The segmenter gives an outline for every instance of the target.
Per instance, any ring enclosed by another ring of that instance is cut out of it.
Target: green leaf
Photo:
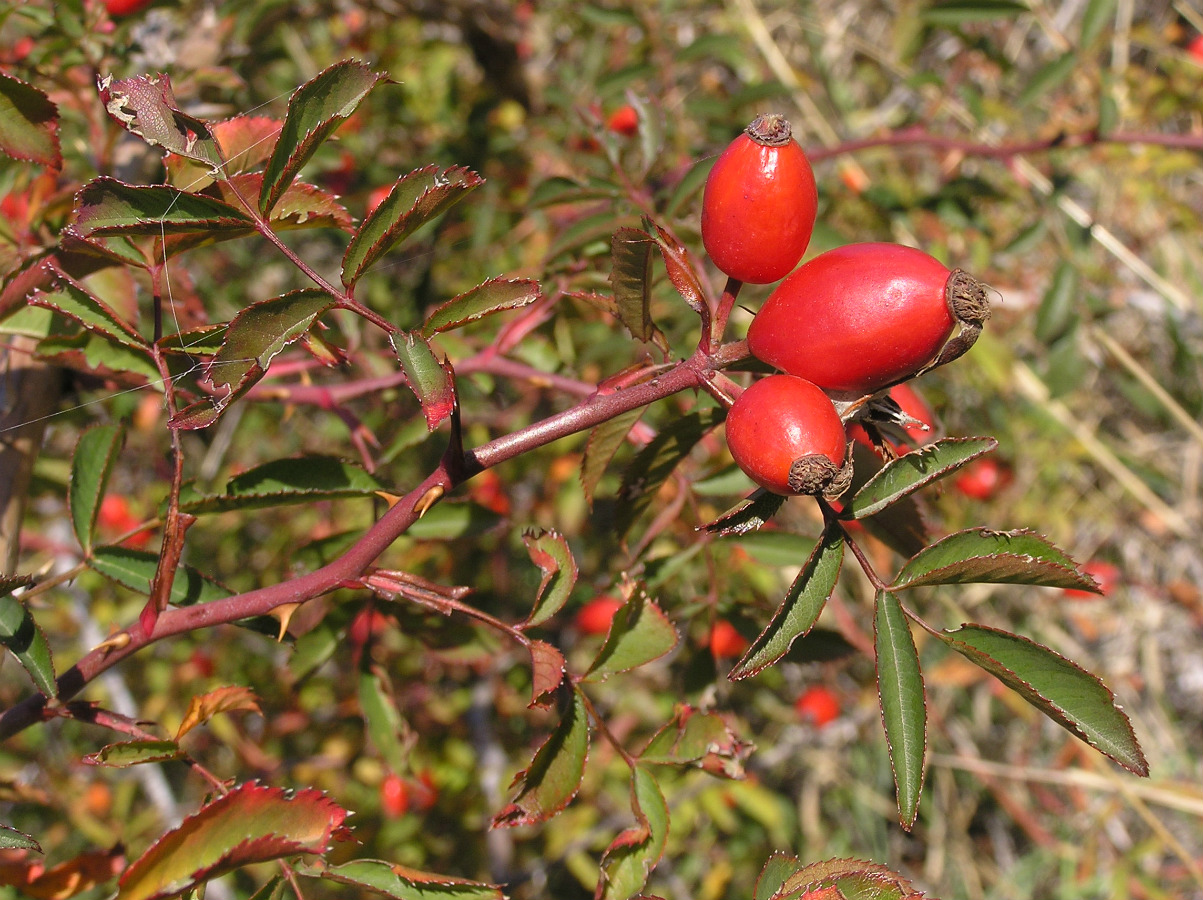
[[[71,370],[93,372],[103,376],[119,373],[127,373],[145,378],[149,381],[158,381],[160,374],[149,353],[142,348],[114,340],[101,333],[86,330],[74,335],[55,334],[39,342],[36,354],[46,359],[52,359]]]
[[[33,837],[7,825],[0,824],[0,850],[32,850],[39,853],[44,852],[37,841]]]
[[[787,854],[781,851],[777,851],[770,856],[757,879],[753,894],[753,900],[772,900],[788,879],[802,868],[798,858]]]
[[[181,492],[180,510],[197,515],[296,504],[306,504],[314,501],[372,496],[384,488],[380,481],[357,465],[333,457],[321,456],[305,456],[271,461],[235,476],[227,483],[224,493],[213,495],[194,494],[188,486]]]
[[[90,332],[99,333],[123,344],[144,349],[147,343],[136,331],[116,314],[110,307],[80,284],[57,271],[54,290],[38,291],[30,296],[29,303],[34,306],[51,309],[77,322]]]
[[[422,329],[423,336],[429,337],[437,333],[457,328],[497,312],[521,308],[533,303],[542,296],[538,282],[529,279],[509,280],[499,277],[485,282],[440,306],[427,317]]]
[[[743,760],[754,750],[752,745],[740,739],[723,716],[716,712],[705,712],[683,704],[677,707],[672,720],[661,728],[638,755],[640,763],[682,766],[698,766],[709,772],[731,778],[744,778]]]
[[[708,533],[719,536],[742,535],[758,530],[779,510],[787,498],[783,496],[758,488],[753,494],[712,522],[702,527]]]
[[[337,866],[300,871],[303,875],[319,877],[342,884],[364,887],[396,900],[505,900],[505,896],[499,887],[438,874],[419,871],[406,866],[373,859],[360,859]]]
[[[584,184],[562,176],[553,176],[537,184],[531,192],[527,204],[529,208],[540,208],[553,205],[587,201],[614,199],[622,195],[622,191],[612,183],[595,179]]]
[[[1030,10],[1026,4],[1009,0],[948,0],[948,2],[936,3],[920,12],[919,17],[922,22],[934,25],[954,26],[976,22],[988,22],[1000,18],[1012,18]]]
[[[905,564],[889,589],[896,590],[934,584],[995,583],[1026,584],[1085,590],[1094,589],[1091,580],[1077,571],[1073,560],[1042,537],[1026,530],[996,531],[984,528],[975,528],[953,534],[920,551]]]
[[[592,503],[596,488],[617,451],[647,408],[639,407],[608,420],[596,426],[590,431],[582,459],[580,477],[587,502]]]
[[[10,650],[29,674],[35,685],[46,697],[53,698],[58,694],[51,653],[46,638],[25,605],[12,592],[33,582],[29,576],[6,577],[0,575],[0,643]]]
[[[812,629],[835,586],[842,562],[844,542],[840,530],[832,528],[826,531],[799,572],[769,624],[753,643],[747,652],[731,671],[728,678],[737,680],[755,675],[783,657],[797,638],[806,634]]]
[[[1021,107],[1026,105],[1060,84],[1071,74],[1081,66],[1077,51],[1072,50],[1065,52],[1062,56],[1040,68],[1020,93],[1016,104]]]
[[[582,699],[575,690],[571,690],[562,708],[561,723],[536,753],[529,768],[517,774],[512,785],[520,788],[513,801],[493,818],[493,827],[508,827],[542,822],[559,813],[578,792],[583,775],[589,740],[587,713]]]
[[[658,605],[641,590],[637,590],[631,597],[614,615],[606,639],[585,676],[585,681],[602,682],[612,674],[636,668],[667,654],[676,646],[679,638],[674,626]]]
[[[614,292],[619,319],[637,340],[646,341],[652,340],[657,331],[650,314],[650,302],[653,252],[656,245],[650,236],[641,230],[623,227],[614,232],[611,242],[612,254],[612,269],[609,279]]]
[[[1063,336],[1073,325],[1076,318],[1075,312],[1079,298],[1079,281],[1076,267],[1068,261],[1062,261],[1057,267],[1052,283],[1044,294],[1036,316],[1034,333],[1040,343],[1047,346]]]
[[[765,531],[751,532],[735,537],[731,542],[740,547],[751,557],[763,565],[773,567],[796,567],[799,561],[807,559],[817,543],[817,539],[786,531],[773,529]]]
[[[862,486],[847,504],[841,516],[845,518],[859,519],[879,513],[895,502],[928,484],[956,470],[970,461],[996,449],[999,443],[992,437],[971,437],[967,438],[947,438],[909,452],[889,462]]]
[[[101,499],[104,494],[111,473],[123,449],[125,437],[123,425],[98,425],[84,431],[77,443],[72,462],[68,501],[74,533],[86,556],[92,551],[96,519]]]
[[[909,831],[916,818],[923,785],[926,738],[926,707],[923,682],[917,651],[906,616],[897,598],[888,592],[879,592],[876,599],[875,618],[875,647],[880,705],[895,782],[901,827]]]
[[[87,564],[95,571],[121,585],[140,594],[149,596],[151,583],[158,565],[158,555],[151,553],[118,546],[100,546],[95,548]],[[192,566],[184,566],[177,570],[172,586],[169,602],[178,606],[209,602],[230,596],[231,592],[218,582],[203,575]]]
[[[681,416],[662,430],[639,452],[626,469],[618,496],[620,503],[615,518],[615,532],[622,536],[646,509],[658,489],[699,441],[725,419],[725,411],[715,406]]]
[[[497,526],[502,519],[498,514],[478,504],[467,502],[443,502],[430,509],[419,519],[411,525],[407,532],[408,537],[426,540],[445,540],[478,536]]]
[[[603,854],[600,874],[595,896],[599,900],[626,900],[641,891],[646,884],[649,875],[662,857],[669,826],[669,810],[655,779],[643,766],[636,766],[632,771],[631,803],[638,823],[619,834]]]
[[[351,116],[362,100],[385,76],[372,72],[358,61],[346,60],[332,65],[296,90],[290,99],[285,120],[266,169],[259,199],[259,209],[266,216],[322,142],[344,121]]]
[[[344,836],[347,812],[314,788],[287,794],[281,789],[245,783],[211,802],[162,837],[126,869],[119,881],[118,900],[158,900],[175,896],[207,880],[251,864],[307,853],[324,854],[333,838]]]
[[[144,186],[127,184],[103,175],[87,183],[76,195],[73,216],[67,232],[82,239],[108,235],[146,235],[153,236],[223,232],[236,236],[249,233],[253,228],[253,221],[238,208],[208,196],[182,192],[174,188],[160,185]]]
[[[59,122],[57,108],[44,92],[13,76],[0,72],[0,151],[14,159],[33,162],[55,169],[60,168],[62,163],[58,133]]]
[[[939,639],[980,667],[993,674],[1047,716],[1134,774],[1148,776],[1148,766],[1128,718],[1115,703],[1114,694],[1095,676],[1046,647],[1024,637],[982,625],[966,624],[957,629],[935,633]]]
[[[254,304],[240,312],[231,322],[221,348],[205,368],[205,375],[217,393],[180,411],[170,422],[172,427],[188,430],[204,428],[216,421],[229,404],[247,391],[265,375],[274,357],[306,334],[320,316],[335,304],[328,294],[316,289],[303,289]]]
[[[342,281],[348,287],[353,286],[367,269],[391,249],[408,238],[422,226],[447,210],[484,181],[472,171],[459,167],[446,168],[430,165],[411,172],[399,179],[389,194],[364,221],[347,247],[342,262]]]
[[[184,752],[175,740],[138,740],[107,745],[97,752],[85,756],[81,759],[85,764],[118,768],[125,768],[139,764],[165,762],[183,758]]]
[[[359,673],[358,693],[360,709],[363,714],[368,735],[386,766],[392,772],[403,772],[409,750],[402,738],[406,728],[389,689],[385,675],[374,666]]]
[[[407,383],[421,404],[428,430],[432,431],[453,412],[456,402],[454,377],[449,363],[440,363],[426,339],[419,332],[403,332],[389,337],[402,368]]]
[[[523,540],[532,561],[543,573],[533,610],[522,627],[539,625],[551,618],[565,605],[577,580],[578,570],[576,562],[565,538],[556,531],[525,533]]]
[[[1119,0],[1089,0],[1082,16],[1080,38],[1077,46],[1084,48],[1090,46],[1109,24],[1114,22],[1115,12]]]
[[[220,168],[222,161],[220,151],[208,124],[181,111],[173,93],[169,77],[165,74],[138,76],[122,80],[114,80],[111,75],[101,78],[98,85],[100,97],[110,116],[128,131],[140,137],[151,146],[158,146],[215,170]]]

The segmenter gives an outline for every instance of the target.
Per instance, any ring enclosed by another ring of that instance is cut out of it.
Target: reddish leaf
[[[702,316],[707,325],[709,320],[709,309],[706,303],[705,294],[687,248],[682,245],[669,233],[658,224],[650,219],[644,219],[645,226],[658,245],[665,262],[670,282],[694,312]]]
[[[576,582],[578,573],[577,565],[565,538],[556,531],[524,534],[523,539],[532,560],[543,573],[534,608],[521,628],[542,624],[556,614],[566,603]]]
[[[255,169],[269,159],[283,124],[281,120],[260,116],[244,115],[211,124],[210,129],[219,146],[225,162],[222,170],[227,177]],[[213,171],[211,167],[172,153],[165,160],[169,180],[173,186],[185,191],[200,191],[213,182]],[[259,194],[257,186],[253,195]]]
[[[453,374],[449,363],[440,363],[425,338],[417,332],[405,332],[389,336],[407,382],[419,400],[429,430],[433,431],[455,408],[456,398]]]
[[[210,803],[162,837],[124,872],[119,883],[118,900],[151,900],[173,897],[203,882],[246,865],[304,853],[325,854],[332,839],[343,839],[348,835],[343,823],[348,813],[319,791],[310,788],[290,795],[281,789],[246,783]]]
[[[566,663],[562,653],[554,646],[543,641],[534,640],[529,643],[528,648],[532,658],[532,699],[529,707],[549,707],[552,702],[551,693],[562,683],[566,669]]]
[[[559,725],[537,752],[528,769],[518,773],[512,784],[520,787],[514,801],[495,815],[492,827],[507,827],[537,823],[555,816],[571,801],[579,789],[583,775],[589,742],[588,719],[583,701],[574,689],[563,707],[563,716]]]
[[[35,162],[54,169],[60,168],[62,163],[58,133],[59,122],[57,108],[42,91],[13,76],[0,72],[0,151],[14,159]]]
[[[99,94],[110,116],[126,129],[151,144],[217,169],[221,164],[220,151],[207,123],[181,112],[174,96],[168,74],[146,75],[116,81],[109,75],[98,80]]]
[[[420,227],[455,204],[468,192],[483,183],[483,179],[475,173],[460,167],[444,169],[431,165],[413,171],[399,179],[387,197],[369,214],[348,246],[343,259],[343,284],[352,287],[367,269],[392,248],[410,236]]]
[[[833,859],[803,866],[790,876],[772,896],[773,900],[860,900],[922,900],[923,894],[914,890],[909,881],[886,867],[870,862],[853,859]]]
[[[219,713],[241,710],[261,713],[255,694],[245,687],[239,686],[228,686],[219,688],[204,694],[192,697],[186,714],[177,731],[175,739],[180,740],[187,732],[211,719]]]
[[[43,900],[64,900],[95,888],[113,879],[124,865],[124,848],[119,843],[110,850],[86,852],[47,870],[41,860],[24,860],[0,863],[0,884],[15,887],[25,896]]]

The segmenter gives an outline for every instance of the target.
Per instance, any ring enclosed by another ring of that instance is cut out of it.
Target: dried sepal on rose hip
[[[706,181],[702,202],[701,231],[704,247],[717,268],[730,278],[754,284],[767,284],[785,277],[800,261],[810,241],[817,212],[817,189],[811,166],[799,144],[792,138],[790,122],[780,115],[760,116],[720,154]]]
[[[961,356],[975,341],[990,310],[986,287],[962,270],[951,270],[925,252],[896,243],[856,243],[822,253],[800,267],[772,292],[750,326],[747,339],[753,356],[783,371],[805,378],[828,391],[852,394],[870,394]]]
[[[780,495],[822,495],[832,500],[848,488],[852,475],[843,423],[832,402],[822,390],[806,380],[790,375],[771,375],[754,383],[737,398],[726,417],[726,436],[729,449],[737,464],[756,483],[767,490]]]

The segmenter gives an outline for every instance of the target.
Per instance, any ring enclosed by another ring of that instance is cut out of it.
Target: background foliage
[[[206,119],[251,110],[282,117],[289,93],[332,63],[353,56],[390,75],[304,170],[361,218],[373,190],[424,164],[470,167],[487,183],[365,276],[359,297],[391,322],[416,328],[431,308],[495,275],[534,278],[565,296],[512,350],[524,373],[458,368],[466,441],[471,447],[545,416],[626,367],[660,357],[589,301],[607,290],[611,232],[652,210],[698,253],[697,199],[706,164],[757,112],[784,111],[816,164],[821,205],[813,252],[854,240],[904,240],[973,271],[1001,294],[984,337],[965,359],[920,380],[948,435],[994,434],[1013,480],[984,501],[950,488],[923,495],[932,529],[1036,527],[1077,559],[1112,564],[1120,573],[1105,599],[1072,597],[1054,589],[984,585],[929,589],[919,606],[942,625],[974,620],[1013,629],[1055,648],[1103,677],[1133,720],[1152,767],[1151,781],[1132,780],[940,645],[917,634],[931,708],[927,789],[914,831],[899,830],[872,660],[872,590],[847,570],[815,634],[757,678],[729,683],[706,638],[720,616],[750,639],[764,626],[820,528],[808,504],[790,504],[779,529],[734,540],[700,540],[695,532],[749,489],[713,435],[671,475],[644,510],[632,510],[619,493],[626,445],[588,499],[578,476],[585,440],[569,437],[480,474],[389,549],[381,564],[444,585],[471,585],[474,605],[507,622],[525,618],[541,581],[522,536],[533,528],[564,534],[581,571],[568,605],[544,630],[583,672],[600,639],[575,633],[571,614],[589,599],[640,578],[683,636],[667,660],[589,687],[618,740],[641,746],[682,701],[721,710],[755,750],[737,782],[694,770],[657,772],[673,823],[649,892],[701,898],[746,897],[770,853],[873,858],[943,897],[1196,897],[1203,889],[1200,495],[1203,462],[1199,119],[1203,61],[1189,49],[1203,22],[1185,2],[817,4],[672,0],[645,4],[468,2],[156,3],[136,16],[110,20],[95,3],[22,4],[0,14],[0,52],[7,71],[40,87],[61,107],[64,172],[50,184],[32,166],[3,163],[0,196],[38,191],[28,213],[6,206],[0,260],[51,239],[67,219],[76,187],[97,174],[156,182],[162,157],[108,121],[92,87],[96,76],[169,72],[180,103]],[[290,646],[235,627],[162,641],[102,677],[85,696],[174,734],[192,696],[229,684],[251,687],[261,711],[219,716],[187,738],[187,753],[223,778],[324,791],[355,814],[355,855],[507,885],[512,897],[591,895],[602,851],[631,822],[630,772],[605,741],[594,740],[580,797],[550,827],[487,830],[557,716],[530,708],[529,659],[466,620],[345,590],[301,607]],[[322,454],[368,461],[383,485],[410,490],[441,457],[446,432],[430,434],[382,335],[339,313],[327,334],[379,388],[347,397],[299,392],[282,405],[265,390],[210,429],[184,437],[199,486],[217,491],[240,472],[291,454]],[[39,838],[50,864],[121,842],[132,859],[211,789],[179,762],[114,770],[80,764],[109,739],[67,720],[26,730],[0,747],[5,821]],[[109,489],[126,497],[138,523],[155,518],[170,478],[160,394],[99,375],[72,377],[37,465],[20,571],[62,570],[78,555],[65,504],[70,460],[84,428],[124,420],[132,424]],[[381,512],[382,500],[332,499],[207,517],[189,533],[187,557],[236,592],[275,583],[330,559]],[[194,303],[220,318],[307,283],[295,268],[249,241],[197,249],[170,273],[171,308],[184,324]],[[90,572],[48,595],[36,612],[57,660],[70,661],[137,614],[145,600]],[[658,280],[654,317],[673,353],[688,353],[697,321]],[[346,237],[333,230],[286,236],[301,257],[335,280]],[[842,699],[842,716],[824,729],[799,720],[793,698],[820,682]],[[444,336],[452,358],[476,358],[509,322],[504,316]],[[295,354],[272,367],[279,383],[336,387],[345,380]],[[663,433],[695,405],[687,396],[649,407],[641,427]],[[0,708],[28,693],[27,676],[9,659],[0,675]],[[641,132],[629,137],[606,129],[608,113],[629,102],[641,113]],[[397,709],[395,729],[365,729],[364,708],[383,696]],[[147,315],[144,286],[120,269],[110,290]],[[390,815],[381,789],[391,770],[405,781],[410,809]],[[231,896],[247,896],[272,873],[250,868],[222,880]],[[739,302],[754,310],[767,289],[746,289]],[[374,623],[369,647],[350,629]]]

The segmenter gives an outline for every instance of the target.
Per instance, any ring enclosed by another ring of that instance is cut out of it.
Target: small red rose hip
[[[606,123],[607,129],[614,133],[629,137],[634,135],[638,132],[639,118],[637,110],[629,104],[620,107],[610,114]]]
[[[780,115],[765,115],[754,120],[743,135],[735,139],[719,157],[707,178],[702,202],[701,231],[704,247],[717,268],[730,278],[749,283],[766,284],[783,278],[797,265],[809,244],[817,212],[817,190],[811,166],[799,144],[791,138],[791,124]]]
[[[968,464],[954,479],[954,486],[962,495],[975,500],[987,501],[992,499],[1013,481],[1013,473],[1010,467],[992,457],[983,457]]]
[[[719,619],[714,623],[709,636],[709,646],[712,654],[716,659],[740,657],[748,649],[749,643],[730,622],[724,619]]]
[[[140,11],[151,4],[154,0],[103,0],[106,9],[110,16],[117,17],[131,15]]]
[[[625,604],[618,598],[607,595],[601,595],[585,603],[578,612],[575,621],[576,626],[581,633],[593,635],[604,635],[608,633],[614,614]]]
[[[1081,571],[1090,576],[1097,584],[1103,597],[1111,594],[1120,581],[1121,575],[1120,570],[1113,564],[1103,561],[1091,560],[1082,565]],[[1063,589],[1063,596],[1077,600],[1087,600],[1100,598],[1100,594],[1088,591],[1072,589]]]
[[[741,394],[729,411],[726,420],[726,435],[728,446],[735,461],[750,478],[765,489],[781,495],[818,494],[836,496],[847,484],[852,472],[845,464],[847,447],[843,423],[827,395],[812,383],[791,375],[771,375],[756,382]]]
[[[990,311],[986,291],[978,281],[960,270],[951,271],[930,255],[910,247],[889,243],[858,243],[826,251],[800,267],[773,291],[749,327],[748,340],[751,354],[783,371],[808,379],[825,390],[868,394],[908,378],[940,356],[942,362],[950,361],[971,346]],[[948,340],[959,321],[963,331],[953,343]]]
[[[404,779],[394,773],[389,772],[381,783],[380,794],[382,810],[388,818],[396,818],[404,814],[408,809],[410,804],[409,789]]]
[[[817,728],[821,728],[831,723],[840,715],[840,704],[838,699],[827,687],[815,686],[807,689],[795,700],[795,710],[803,720],[807,721]]]

